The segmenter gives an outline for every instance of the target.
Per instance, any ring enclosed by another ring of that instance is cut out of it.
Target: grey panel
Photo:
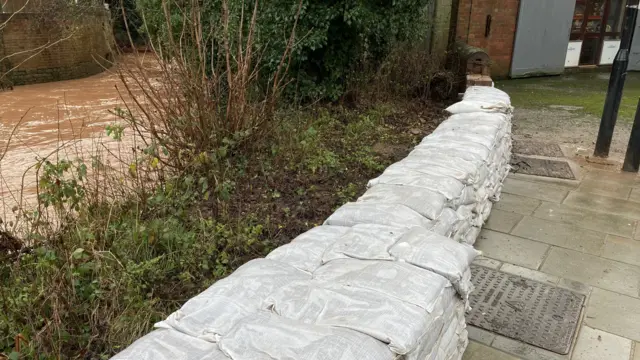
[[[569,39],[572,20],[576,0],[521,0],[512,62],[511,71],[511,77],[521,77],[543,75],[560,74],[564,71],[564,67]]]
[[[630,60],[628,68],[630,70],[636,71],[640,71],[640,11],[636,23],[636,27],[630,53]]]
[[[467,322],[472,325],[558,353],[565,354],[569,353],[579,321],[581,311],[585,300],[585,296],[557,287],[525,279],[481,266],[472,266],[472,281],[476,289],[471,295],[470,300],[471,310],[467,315]]]

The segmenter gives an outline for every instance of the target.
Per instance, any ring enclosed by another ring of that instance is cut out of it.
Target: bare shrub
[[[211,165],[223,165],[219,162],[237,149],[249,147],[264,135],[273,119],[277,103],[284,86],[295,35],[295,26],[275,72],[266,83],[260,79],[260,54],[256,44],[256,30],[259,7],[256,0],[245,20],[244,4],[239,19],[230,14],[228,0],[222,0],[221,23],[215,32],[205,33],[201,16],[200,1],[190,0],[186,6],[180,7],[172,0],[161,0],[166,28],[166,37],[150,40],[154,53],[143,57],[130,66],[121,68],[120,76],[125,86],[124,95],[130,100],[122,117],[144,140],[145,144],[161,163],[174,170],[183,171],[205,162]],[[176,6],[181,12],[181,21],[176,21],[174,14]]]
[[[447,54],[433,54],[424,42],[403,42],[395,45],[389,54],[378,67],[368,68],[366,64],[352,79],[347,97],[351,97],[350,101],[358,100],[367,102],[386,101],[402,99],[408,100],[417,99],[422,101],[433,100],[441,101],[451,98],[457,89],[455,72],[450,70],[447,64]]]

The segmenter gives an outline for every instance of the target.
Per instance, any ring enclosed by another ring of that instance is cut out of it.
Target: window
[[[625,4],[625,0],[611,0],[610,4],[607,19],[606,17],[605,34],[609,37],[619,39],[624,19]]]

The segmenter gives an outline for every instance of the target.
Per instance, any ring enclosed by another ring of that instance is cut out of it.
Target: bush
[[[360,68],[366,62],[370,68],[375,69],[398,42],[419,42],[425,39],[429,28],[427,11],[430,0],[400,0],[390,1],[368,0],[341,0],[321,1],[303,0],[299,3],[283,0],[273,0],[259,4],[255,42],[262,56],[263,70],[268,80],[278,69],[282,54],[289,45],[289,36],[292,32],[294,21],[298,16],[295,41],[289,71],[296,86],[288,91],[289,95],[303,101],[319,99],[335,100],[342,96],[354,69]],[[167,41],[169,28],[166,24],[162,11],[161,0],[138,0],[138,5],[146,20],[146,30],[152,38]],[[220,20],[221,0],[204,2],[201,9],[203,18],[208,20],[203,29],[205,35],[215,29],[208,28]],[[245,5],[245,1],[238,1],[231,5],[230,13],[233,18],[240,19]],[[170,24],[175,36],[182,25],[179,16],[175,16]],[[208,53],[220,48],[216,41],[205,44]],[[190,12],[188,6],[181,11]]]

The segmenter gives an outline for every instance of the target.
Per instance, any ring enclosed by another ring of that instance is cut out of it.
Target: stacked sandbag
[[[499,199],[502,183],[509,170],[508,164],[511,148],[511,110],[509,97],[498,89],[470,87],[461,102],[448,109],[453,114],[418,145],[407,158],[391,166],[379,177],[370,181],[368,191],[355,202],[345,204],[328,217],[324,224],[308,231],[261,259],[251,261],[190,300],[166,319],[155,325],[158,329],[139,340],[114,358],[118,360],[140,359],[257,360],[265,359],[418,360],[460,360],[468,342],[464,316],[473,287],[469,267],[478,253],[472,246],[495,201]]]
[[[465,94],[462,101],[446,109],[453,114],[430,135],[424,138],[406,158],[386,169],[381,176],[369,182],[369,191],[359,200],[367,203],[400,204],[407,206],[433,222],[432,227],[436,226],[441,215],[449,209],[455,211],[458,217],[449,231],[436,227],[437,232],[451,237],[457,241],[473,244],[490,213],[493,203],[499,200],[504,180],[509,171],[509,161],[511,154],[511,107],[508,95],[498,89],[487,87],[470,87]],[[419,197],[425,197],[425,202],[418,201]]]

